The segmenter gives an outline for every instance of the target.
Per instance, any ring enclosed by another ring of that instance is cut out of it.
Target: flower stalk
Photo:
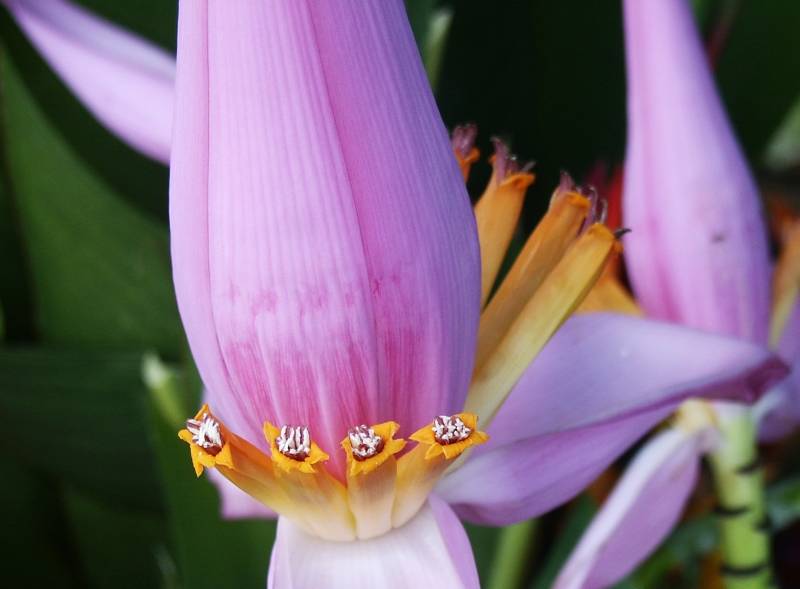
[[[719,502],[718,511],[723,561],[722,572],[726,589],[766,589],[771,583],[770,549],[767,517],[765,507],[762,470],[759,463],[756,441],[756,427],[748,408],[738,405],[720,404],[717,408],[721,440],[717,447],[708,457]]]
[[[492,572],[487,585],[488,589],[512,589],[522,587],[525,573],[537,541],[538,519],[531,519],[503,528],[499,538],[499,543],[493,565]]]

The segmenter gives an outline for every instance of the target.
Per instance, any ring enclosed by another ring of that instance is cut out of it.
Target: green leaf
[[[797,29],[800,22],[800,4],[795,0],[771,0],[767,2],[741,2],[728,40],[717,67],[719,85],[733,123],[744,146],[751,158],[760,158],[768,142],[800,93],[800,53],[797,49]]]
[[[67,490],[65,494],[65,504],[74,535],[74,547],[84,564],[88,585],[100,589],[138,589],[144,587],[167,587],[174,572],[174,566],[166,545],[166,525],[162,517],[152,513],[122,510],[96,501],[78,492]]]
[[[6,186],[0,182],[0,340],[19,342],[33,339],[34,332],[33,319],[33,310],[31,305],[27,271],[21,237],[16,223],[16,214]]]
[[[767,508],[771,525],[773,531],[778,531],[793,524],[800,519],[800,477],[795,477],[779,482],[769,487],[767,491]]]
[[[140,356],[131,354],[91,353],[70,350],[0,349],[0,410],[4,423],[0,431],[0,446],[13,450],[13,456],[40,471],[65,480],[85,492],[94,494],[113,504],[158,511],[161,504],[155,469],[150,453],[150,442],[144,416],[145,391],[140,377]]]
[[[481,586],[485,585],[491,576],[492,566],[496,556],[498,542],[502,529],[475,525],[471,524],[465,524],[465,528],[471,543],[481,582]]]
[[[406,0],[407,14],[432,87],[437,87],[444,50],[452,18],[453,12],[451,8],[439,6],[437,0]]]
[[[86,112],[78,109],[87,125],[71,126],[75,113],[67,99],[57,102],[52,98],[65,94],[63,87],[53,95],[52,73],[46,71],[38,78],[39,69],[25,51],[11,53],[2,55],[2,113],[7,173],[12,189],[11,193],[29,263],[40,335],[48,342],[130,349],[152,347],[177,355],[183,340],[170,279],[167,236],[162,214],[151,211],[146,202],[156,200],[161,210],[166,206],[166,175],[160,179],[158,193],[148,189],[152,168],[127,167],[132,153],[127,149],[105,150],[106,162],[115,162],[125,174],[117,178],[139,186],[136,195],[142,203],[133,203],[133,195],[123,196],[111,182],[86,161],[115,139],[100,129],[103,138],[92,150],[80,143],[99,129]],[[15,31],[3,20],[3,39],[14,47]],[[65,138],[78,140],[77,146]]]
[[[0,520],[3,524],[3,532],[0,536],[0,549],[3,565],[2,578],[17,587],[51,587],[76,588],[82,586],[83,575],[77,564],[70,542],[70,537],[60,505],[60,489],[49,480],[28,471],[14,461],[6,459],[3,465],[3,483],[0,487]]]
[[[776,172],[785,171],[800,165],[800,100],[798,98],[770,140],[764,157],[765,163],[770,169]]]

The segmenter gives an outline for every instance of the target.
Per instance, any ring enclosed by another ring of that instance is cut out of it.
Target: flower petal
[[[279,518],[276,539],[271,557],[268,587],[278,589],[303,589],[316,587],[357,589],[422,587],[427,586],[479,588],[476,566],[465,531],[449,507],[439,500],[433,499],[406,525],[374,539],[349,542],[330,542],[307,535],[285,518]]]
[[[638,299],[649,315],[726,335],[743,337],[759,344],[767,343],[770,299],[768,249],[757,189],[717,94],[704,51],[692,17],[690,3],[685,0],[624,1],[628,80],[628,139],[624,197],[624,223],[633,231],[626,239],[626,256],[629,272]]]
[[[208,87],[207,16],[203,2],[181,7],[178,25],[178,68],[176,78],[176,98],[185,97],[174,119],[174,145],[170,167],[169,208],[173,278],[179,310],[194,359],[205,387],[204,399],[236,432],[264,450],[268,447],[260,432],[260,424],[255,435],[247,431],[249,422],[233,395],[230,379],[217,339],[211,302],[209,259],[209,232],[207,203],[208,183],[208,92],[201,90]]]
[[[436,414],[461,412],[471,376],[479,311],[480,287],[480,257],[476,225],[469,198],[434,98],[401,0],[372,0],[355,3],[316,2],[312,4],[317,42],[361,231],[374,309],[381,394],[385,394],[390,402],[387,416],[379,415],[378,422],[394,418],[409,433],[428,422]]]
[[[191,228],[172,238],[182,241],[176,248],[207,248],[206,269],[199,254],[193,269],[175,268],[176,274],[206,275],[207,283],[197,277],[196,289],[177,288],[188,332],[212,332],[224,359],[234,403],[249,426],[238,430],[256,443],[263,421],[305,424],[342,474],[345,456],[335,450],[350,425],[396,420],[409,432],[439,413],[454,413],[462,408],[474,352],[480,285],[476,230],[462,178],[427,83],[401,1],[373,1],[354,4],[267,3],[245,0],[236,3],[182,1],[180,18],[190,24],[179,35],[179,77],[183,67],[199,70],[192,86],[178,87],[178,113],[195,108],[194,129],[182,129],[183,151],[175,154],[172,170],[186,181],[172,183],[172,199],[184,203],[182,213],[194,221],[172,219]],[[207,118],[203,121],[197,102],[205,103]],[[229,422],[234,418],[217,409]]]
[[[463,516],[475,522],[504,525],[540,514],[571,498],[596,477],[615,458],[687,398],[701,396],[752,400],[786,374],[786,367],[767,350],[748,343],[682,327],[620,315],[592,314],[574,317],[565,324],[526,371],[489,428],[490,442],[474,452],[463,466],[441,481],[439,492]]]
[[[108,128],[135,149],[156,160],[168,163],[170,150],[175,69],[175,61],[168,53],[153,44],[93,15],[79,6],[64,0],[2,0],[16,21],[49,64],[92,113]]]
[[[794,431],[800,423],[800,300],[797,300],[787,321],[777,348],[777,352],[792,369],[791,374],[760,400],[755,409],[756,417],[759,423],[759,436],[762,441],[775,441]]]
[[[598,589],[611,586],[622,578],[657,547],[678,520],[696,481],[701,453],[707,448],[710,432],[703,430],[690,433],[678,427],[661,432],[642,448],[584,534],[556,580],[554,589]]]
[[[209,481],[216,487],[219,495],[221,516],[225,519],[232,520],[256,518],[261,519],[276,519],[276,514],[223,477],[216,468],[204,470]]]

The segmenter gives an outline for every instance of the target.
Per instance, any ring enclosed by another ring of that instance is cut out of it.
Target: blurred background
[[[6,456],[0,489],[2,578],[25,587],[263,587],[274,530],[271,521],[221,521],[214,487],[195,478],[185,446],[176,439],[176,426],[197,407],[200,386],[187,350],[174,299],[169,264],[167,222],[167,168],[138,155],[101,127],[47,67],[4,10],[0,10],[0,329],[0,444]],[[528,194],[521,236],[528,233],[544,209],[562,168],[581,181],[593,181],[613,205],[625,143],[625,90],[621,6],[617,0],[502,0],[491,3],[474,0],[407,0],[409,14],[447,126],[475,121],[482,155],[491,154],[490,137],[506,138],[523,161],[536,160],[537,181]],[[772,211],[777,201],[796,208],[800,186],[800,4],[797,0],[694,0],[695,9],[728,111]],[[714,566],[715,529],[701,488],[685,520],[663,547],[619,587],[701,587],[705,567]],[[524,575],[532,589],[546,589],[616,475],[613,468],[581,498],[541,519],[525,547],[532,554]],[[781,470],[768,470],[770,511],[777,532],[774,541],[778,573],[785,587],[800,587],[800,444],[796,438],[766,452],[780,455]],[[160,0],[83,0],[78,3],[174,52],[177,3]],[[484,582],[490,582],[499,557],[497,529],[469,529]],[[485,164],[476,167],[469,184],[473,196],[479,195],[491,169]]]

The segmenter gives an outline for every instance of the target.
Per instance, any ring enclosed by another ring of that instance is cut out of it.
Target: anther
[[[193,443],[202,448],[209,454],[215,456],[221,452],[224,442],[220,430],[220,424],[212,417],[205,412],[200,419],[188,419],[186,422],[186,429],[191,433]]]
[[[442,445],[447,445],[466,440],[472,434],[472,429],[467,426],[459,416],[446,416],[442,415],[434,419],[432,429],[436,442]]]
[[[280,431],[280,435],[276,438],[275,443],[279,451],[286,457],[299,461],[304,461],[310,454],[311,449],[309,432],[307,426],[300,426],[284,425]]]
[[[477,134],[477,126],[473,123],[469,123],[457,126],[453,131],[451,137],[452,145],[455,151],[463,158],[467,157],[474,146]]]
[[[360,425],[349,429],[348,435],[352,450],[353,459],[357,461],[363,461],[377,455],[383,450],[385,442],[382,437],[376,434],[374,430],[366,425]]]

